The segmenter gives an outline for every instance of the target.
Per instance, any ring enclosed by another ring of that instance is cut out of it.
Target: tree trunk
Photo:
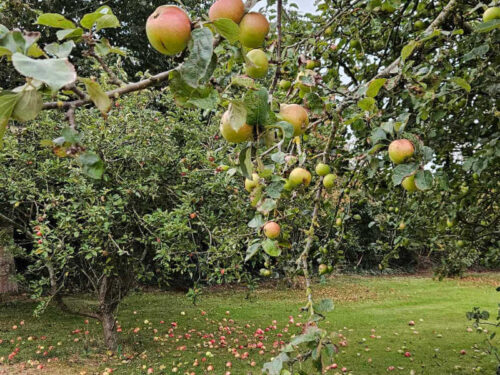
[[[115,317],[113,313],[107,312],[102,312],[102,322],[104,338],[105,344],[107,348],[113,352],[117,350],[118,342],[117,344],[116,324]]]
[[[15,274],[15,270],[14,259],[8,248],[12,240],[13,235],[13,231],[12,227],[2,226],[0,222],[0,294],[9,294],[18,292],[18,286],[14,279]]]
[[[114,313],[121,298],[116,298],[117,287],[116,280],[105,275],[102,279],[99,290],[99,301],[100,315],[103,328],[104,339],[106,347],[113,352],[117,350],[118,343],[116,329],[116,323]]]

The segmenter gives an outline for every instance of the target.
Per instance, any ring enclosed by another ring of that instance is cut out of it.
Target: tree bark
[[[8,249],[8,246],[11,242],[13,235],[13,231],[12,227],[4,226],[0,222],[0,294],[12,294],[18,292],[18,286],[14,279],[15,274],[15,270],[14,259],[12,255]]]
[[[100,316],[102,324],[105,344],[108,349],[112,351],[116,351],[118,344],[116,329],[116,322],[114,314],[121,299],[119,289],[119,282],[116,278],[112,278],[107,276],[103,276],[99,288],[99,297],[98,295],[99,302]]]
[[[113,312],[103,311],[101,315],[103,330],[105,344],[107,348],[113,352],[117,350],[118,342],[117,343],[116,324],[115,317]]]

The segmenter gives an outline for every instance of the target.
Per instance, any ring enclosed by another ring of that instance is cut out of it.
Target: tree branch
[[[276,88],[281,72],[282,55],[281,51],[282,37],[282,13],[283,9],[282,4],[282,0],[277,0],[277,29],[278,33],[277,46],[276,69],[271,88],[270,87],[269,95],[273,94]]]

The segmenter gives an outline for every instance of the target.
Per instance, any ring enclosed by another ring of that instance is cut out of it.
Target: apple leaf
[[[470,93],[471,89],[471,87],[469,83],[464,79],[459,77],[452,77],[450,80],[455,84],[460,87],[462,88],[469,93]]]
[[[268,127],[275,128],[279,128],[282,132],[285,143],[289,141],[289,140],[293,138],[294,130],[294,129],[293,125],[288,122],[284,121],[280,121]]]
[[[205,87],[203,86],[195,88],[191,86],[183,80],[181,75],[178,70],[174,70],[170,74],[169,86],[174,96],[177,103],[182,106],[192,106],[204,109],[214,109],[217,105],[219,100],[219,96],[217,92],[214,88],[209,86]]]
[[[61,15],[56,13],[44,13],[39,16],[34,24],[42,25],[55,28],[66,29],[71,29],[75,28],[75,24]]]
[[[116,17],[113,13],[110,7],[105,5],[106,6],[102,6],[92,13],[85,14],[80,22],[81,26],[87,29],[91,29],[95,24],[97,31],[104,28],[113,28],[120,27],[120,23]]]
[[[359,108],[365,111],[367,111],[369,112],[373,110],[375,106],[376,102],[374,98],[370,97],[367,97],[360,99],[357,104]]]
[[[244,262],[246,262],[252,258],[257,253],[260,248],[261,244],[262,243],[258,242],[251,245],[247,248],[246,255]]]
[[[236,76],[232,77],[231,85],[239,86],[249,88],[254,88],[256,87],[255,82],[252,78],[245,76]]]
[[[56,35],[59,41],[66,39],[74,40],[78,40],[82,37],[83,33],[83,29],[79,28],[74,28],[76,29],[67,29],[56,31]]]
[[[94,152],[88,151],[78,156],[78,160],[83,166],[83,170],[85,174],[94,179],[101,179],[102,175],[104,172],[104,164],[100,157]]]
[[[6,131],[9,119],[19,99],[20,95],[19,93],[15,93],[10,91],[4,91],[0,93],[0,149],[3,145],[3,137]]]
[[[325,104],[321,98],[317,93],[309,93],[305,95],[305,99],[307,104],[307,106],[311,112],[312,113],[319,115],[323,114],[325,111]]]
[[[76,82],[77,75],[74,66],[66,59],[48,59],[40,60],[32,59],[19,53],[15,53],[12,57],[12,61],[15,68],[19,73],[26,77],[34,78],[47,84],[53,91],[57,91],[64,86]]]
[[[277,257],[281,254],[281,250],[278,246],[277,242],[273,240],[269,239],[267,239],[261,243],[264,250],[269,256],[273,257]]]
[[[207,80],[211,74],[208,74],[213,67],[213,34],[208,28],[205,27],[196,29],[192,32],[192,38],[189,44],[189,48],[190,52],[189,56],[182,65],[178,69],[184,81],[189,85],[195,88],[200,86],[200,84],[203,80]]]
[[[433,177],[431,172],[426,170],[420,170],[416,173],[415,178],[415,183],[418,189],[423,191],[427,190],[431,188],[433,183]]]
[[[225,18],[220,18],[212,22],[217,30],[217,32],[230,42],[232,44],[236,43],[239,39],[240,31],[239,27],[233,20]]]
[[[284,351],[277,356],[270,362],[265,363],[262,370],[264,374],[271,375],[280,375],[282,372],[283,367],[284,363],[285,363],[289,361],[289,357],[288,356]]]
[[[107,114],[111,108],[112,103],[111,100],[101,87],[99,83],[87,78],[82,79],[86,87],[86,89],[91,99],[96,106],[101,112],[103,116]]]
[[[378,79],[376,79],[370,82],[367,89],[366,94],[367,97],[371,97],[373,98],[377,96],[380,90],[384,85],[387,80],[388,79],[382,78]]]
[[[313,307],[315,312],[320,314],[324,314],[330,312],[334,310],[334,304],[332,300],[330,299],[323,299],[319,302],[313,305]]]
[[[252,220],[246,225],[251,228],[259,228],[263,226],[265,222],[261,214],[256,214]]]
[[[247,110],[247,123],[254,126],[259,125],[263,126],[267,124],[269,116],[270,109],[268,99],[269,101],[268,92],[264,87],[256,91],[252,90],[248,91],[244,98],[244,103]]]
[[[18,121],[23,122],[29,121],[34,119],[42,109],[43,103],[42,96],[35,88],[31,87],[27,87],[19,93],[19,98],[12,113],[12,117]]]
[[[414,49],[417,47],[418,44],[419,43],[414,40],[413,40],[408,43],[408,44],[404,46],[401,52],[401,58],[403,62],[412,54]]]
[[[61,44],[55,43],[55,42],[48,45],[44,48],[47,53],[56,57],[61,58],[65,58],[69,56],[72,50],[75,46],[75,45],[74,41],[70,40]]]
[[[418,167],[418,165],[414,163],[411,163],[407,164],[401,164],[396,166],[393,171],[392,180],[394,185],[396,186],[400,184],[404,178],[411,175],[415,172]]]
[[[241,171],[244,177],[251,179],[252,179],[253,166],[252,159],[252,147],[250,146],[242,150],[239,155],[239,163]]]
[[[266,214],[276,208],[277,204],[275,200],[273,199],[265,199],[263,203],[258,207],[258,211]]]
[[[495,29],[500,27],[500,19],[495,19],[487,22],[483,22],[478,25],[475,30],[475,32],[481,33],[488,32]]]

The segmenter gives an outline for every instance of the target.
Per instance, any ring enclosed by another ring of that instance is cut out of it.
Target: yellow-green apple
[[[414,180],[415,179],[415,175],[411,175],[411,176],[406,177],[402,180],[402,184],[403,188],[409,192],[414,192],[418,190]]]
[[[328,174],[324,177],[323,182],[323,186],[328,189],[330,189],[334,186],[334,182],[336,178],[336,175],[332,174]]]
[[[280,115],[283,120],[293,125],[294,129],[294,136],[298,136],[303,134],[309,124],[309,117],[307,111],[301,106],[297,104],[282,104],[280,108]]]
[[[275,239],[279,237],[280,233],[280,226],[276,222],[270,221],[264,225],[263,230],[264,233],[267,238],[271,239]]]
[[[483,21],[486,22],[497,19],[500,19],[500,7],[490,7],[492,8],[488,8],[483,14]]]
[[[245,178],[245,189],[249,192],[251,192],[254,188],[258,186],[259,182],[259,176],[257,173],[253,173],[252,175],[252,179]]]
[[[292,186],[295,187],[303,183],[306,187],[310,184],[311,180],[311,176],[310,172],[303,168],[298,167],[300,168],[297,168],[293,169],[289,176],[289,181]]]
[[[330,167],[326,164],[322,163],[318,163],[315,168],[316,173],[320,176],[325,176],[329,174],[330,172]]]
[[[260,49],[254,49],[247,53],[246,57],[246,61],[245,65],[246,73],[249,77],[256,79],[263,78],[267,75],[269,63],[268,64],[268,59],[264,51]]]
[[[230,123],[230,116],[229,111],[226,111],[222,117],[220,125],[220,130],[222,135],[228,142],[233,143],[240,143],[251,139],[253,132],[253,127],[245,123],[236,132],[233,128]]]
[[[389,157],[394,164],[400,164],[409,158],[414,154],[415,149],[413,145],[409,140],[405,139],[401,139],[393,141],[390,145],[388,150]]]
[[[240,23],[240,41],[243,46],[250,48],[258,48],[262,46],[267,35],[270,29],[269,23],[264,15],[256,12],[250,12],[243,17]]]

